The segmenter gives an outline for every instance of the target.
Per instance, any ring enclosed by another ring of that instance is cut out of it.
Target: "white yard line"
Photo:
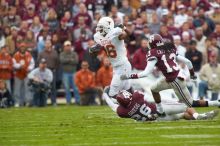
[[[141,130],[152,130],[167,129],[183,129],[181,128],[188,129],[194,128],[205,129],[220,129],[220,125],[216,126],[217,125],[213,126],[212,125],[210,126],[203,126],[199,125],[201,126],[197,125],[190,125],[186,126],[171,126],[157,127],[138,127],[134,129]]]

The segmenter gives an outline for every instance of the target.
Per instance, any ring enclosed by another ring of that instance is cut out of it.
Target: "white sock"
[[[208,106],[220,106],[220,102],[217,100],[213,101],[208,101]]]
[[[162,106],[161,103],[157,103],[156,106],[157,110],[159,113],[163,113],[164,111]]]

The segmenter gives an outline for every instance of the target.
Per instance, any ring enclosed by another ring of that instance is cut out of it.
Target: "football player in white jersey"
[[[109,92],[109,96],[114,98],[115,95],[121,90],[132,90],[129,88],[131,88],[129,80],[124,80],[122,81],[119,76],[123,74],[127,74],[131,73],[131,65],[127,57],[127,51],[125,47],[124,39],[125,39],[127,35],[126,28],[122,25],[117,26],[119,27],[114,27],[114,22],[112,18],[108,17],[102,17],[99,21],[97,25],[96,32],[94,35],[94,39],[96,43],[96,45],[90,48],[89,51],[92,54],[99,52],[102,49],[104,49],[113,67],[113,77],[111,83]]]

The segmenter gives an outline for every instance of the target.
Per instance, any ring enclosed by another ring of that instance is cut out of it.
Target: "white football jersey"
[[[128,61],[127,56],[127,51],[125,47],[124,40],[119,40],[118,36],[122,33],[123,30],[121,28],[117,27],[115,28],[113,28],[104,38],[99,32],[95,33],[94,38],[95,42],[100,45],[104,47],[106,53],[113,67],[116,66],[118,66],[124,64],[125,61]]]

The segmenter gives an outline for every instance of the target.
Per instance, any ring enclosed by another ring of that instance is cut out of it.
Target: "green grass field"
[[[93,106],[89,107],[69,106],[57,106],[59,107],[35,108],[22,108],[0,109],[0,146],[76,146],[82,146],[105,145],[109,146],[116,145],[129,145],[134,146],[138,145],[169,146],[192,146],[196,145],[203,146],[220,146],[220,115],[213,120],[203,121],[183,121],[185,120],[170,122],[147,122],[143,123],[134,121],[129,119],[120,119],[106,106]],[[200,112],[211,110],[215,108],[201,108],[196,110]]]

